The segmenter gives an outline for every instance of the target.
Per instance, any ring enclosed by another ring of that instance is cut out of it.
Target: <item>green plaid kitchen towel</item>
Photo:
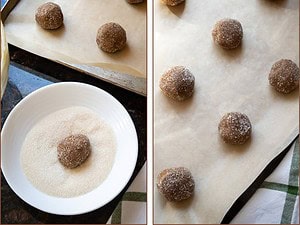
[[[146,224],[146,203],[147,199],[146,190],[146,180],[147,176],[146,172],[147,164],[146,162],[124,195],[110,218],[107,223],[110,224]]]
[[[242,209],[234,218],[231,223],[238,224],[299,224],[299,173],[299,138],[298,138],[291,147],[289,151],[282,161],[274,171],[264,182]]]

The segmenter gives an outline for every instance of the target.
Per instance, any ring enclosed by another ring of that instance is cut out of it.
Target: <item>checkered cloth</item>
[[[264,182],[242,209],[234,218],[231,223],[238,224],[278,224],[299,224],[299,175],[299,137],[293,144],[285,157],[274,171]]]
[[[147,166],[146,163],[144,165],[125,194],[123,195],[122,199],[117,206],[107,223],[110,224],[146,224],[146,203],[147,199],[146,190],[146,180],[147,176],[146,171]]]

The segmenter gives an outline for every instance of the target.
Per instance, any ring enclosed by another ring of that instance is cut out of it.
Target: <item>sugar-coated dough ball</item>
[[[122,26],[118,24],[113,22],[110,22],[105,24],[100,27],[97,33],[96,41],[99,48],[104,51],[109,53],[113,53],[121,50],[125,47],[127,39],[126,35],[126,31],[122,28]]]
[[[178,167],[176,168],[172,168],[166,169],[160,172],[158,176],[157,185],[157,187],[160,193],[169,201],[176,201],[176,202],[184,200],[189,198],[193,195],[194,191],[195,183],[191,173],[187,168],[182,167]]]
[[[299,85],[299,68],[293,61],[286,59],[282,59],[274,63],[269,74],[269,81],[270,85],[274,87],[278,92],[284,93],[286,94],[291,92],[296,89]]]
[[[194,89],[195,78],[193,75],[186,67],[182,66],[175,66],[170,69],[163,74],[160,79],[160,83],[159,84],[160,88],[165,95],[177,101],[182,101],[192,96]]]
[[[39,7],[38,8],[35,15],[35,19],[38,24],[44,29],[51,30],[59,28],[63,23],[63,14],[61,9],[59,5],[56,4],[51,2],[47,2]]]
[[[231,112],[224,115],[221,120],[218,127],[221,138],[227,143],[232,144],[243,144],[250,138],[252,129],[251,123],[247,115],[237,112]]]
[[[127,0],[128,3],[133,4],[141,3],[145,0]]]
[[[89,140],[87,136],[80,134],[76,134],[78,135],[71,135],[62,140],[59,144],[57,148],[58,158],[62,165],[68,168],[74,168],[79,166],[84,163],[90,154],[91,150],[91,148]]]
[[[227,49],[233,49],[239,46],[242,40],[243,36],[243,31],[242,26],[240,22],[234,19],[223,19],[219,21],[218,21],[215,25],[212,32],[212,35],[214,42],[221,46],[222,48]]]
[[[184,2],[186,0],[161,0],[162,3],[166,5],[173,6],[179,5],[179,4]]]

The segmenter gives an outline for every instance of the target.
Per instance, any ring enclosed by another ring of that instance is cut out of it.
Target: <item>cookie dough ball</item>
[[[38,24],[44,29],[51,30],[59,28],[63,23],[63,14],[59,5],[56,4],[51,2],[49,2],[44,4],[39,7],[38,8],[35,15],[35,19]]]
[[[91,152],[91,148],[89,140],[86,136],[81,134],[76,134],[78,135],[71,135],[62,140],[59,144],[57,148],[58,158],[62,165],[68,168],[74,168],[79,166],[84,163],[90,154]]]
[[[251,134],[252,127],[249,118],[244,114],[237,112],[230,112],[223,116],[220,122],[218,127],[221,137],[224,141],[225,142],[231,144],[243,144],[250,138]]]
[[[160,79],[159,87],[165,95],[176,101],[182,101],[192,96],[194,89],[195,78],[193,75],[186,67],[182,66],[175,66],[170,69],[164,73]]]
[[[186,0],[161,0],[162,3],[169,6],[174,6],[179,5],[179,4],[184,2]]]
[[[127,39],[126,36],[126,32],[119,24],[112,22],[110,22],[105,24],[100,27],[97,34],[96,41],[98,45],[99,48],[105,52],[112,53],[121,50],[125,47]]]
[[[176,202],[184,200],[189,198],[193,195],[195,184],[191,173],[187,168],[181,167],[177,167],[179,168],[172,168],[166,169],[160,172],[158,176],[157,187],[160,193],[169,201],[176,201]]]
[[[286,94],[291,92],[296,89],[299,85],[299,68],[293,61],[286,59],[282,59],[274,63],[269,74],[269,81],[270,85],[274,87],[278,92],[284,93]]]
[[[215,25],[212,32],[212,35],[214,42],[221,46],[222,48],[227,49],[233,49],[239,46],[242,40],[243,36],[243,30],[240,22],[236,20],[232,19],[223,19],[219,21],[215,24]]]
[[[141,3],[145,0],[127,0],[128,3],[133,4]]]

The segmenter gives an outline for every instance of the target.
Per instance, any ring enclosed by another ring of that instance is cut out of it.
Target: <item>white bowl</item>
[[[128,182],[135,168],[138,152],[138,144],[136,132],[134,125],[129,115],[125,109],[116,99],[106,92],[96,87],[85,84],[73,82],[63,82],[50,85],[37,90],[26,97],[15,107],[9,115],[4,125],[1,136],[2,140],[1,147],[1,165],[3,173],[9,185],[18,196],[26,202],[34,207],[46,212],[61,215],[74,215],[88,212],[97,209],[109,202],[118,195]],[[26,135],[35,124],[42,118],[55,111],[72,106],[81,106],[86,107],[99,114],[99,116],[111,126],[115,134],[117,145],[115,160],[111,171],[103,183],[95,189],[88,193],[77,197],[67,198],[63,198],[50,196],[36,189],[28,180],[22,170],[20,163],[20,151]]]

